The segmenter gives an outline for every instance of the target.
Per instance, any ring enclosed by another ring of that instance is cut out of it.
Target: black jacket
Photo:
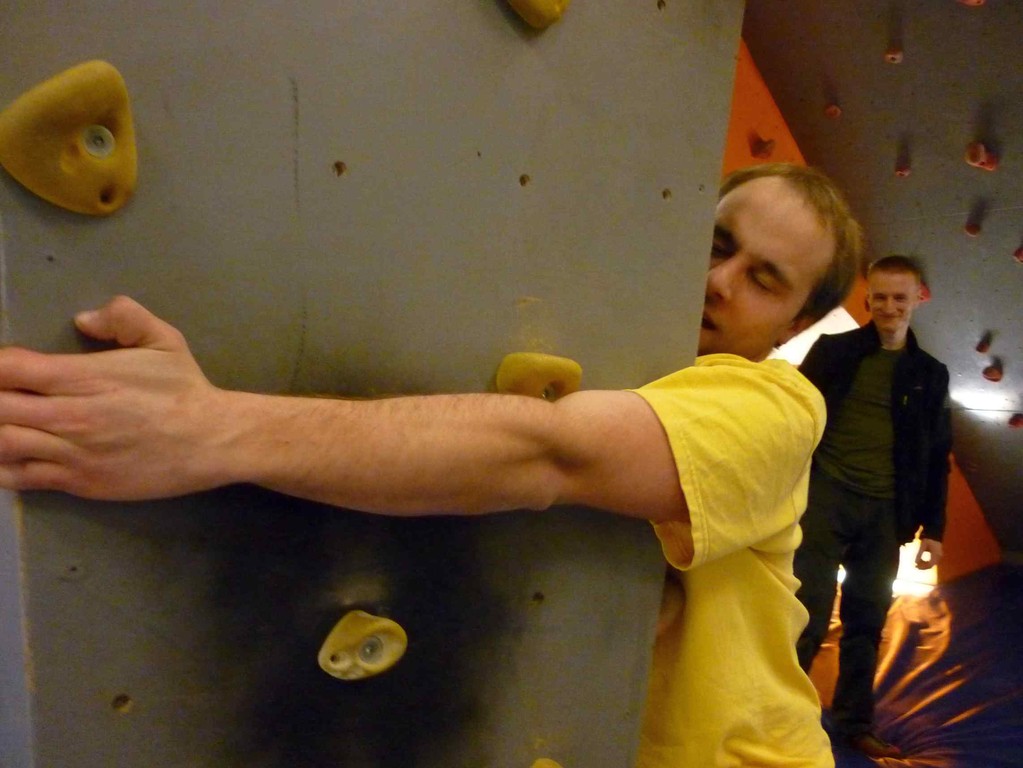
[[[894,433],[894,455],[897,531],[901,543],[911,541],[922,525],[921,537],[940,541],[944,530],[951,441],[951,417],[948,401],[949,374],[946,366],[919,348],[914,333],[909,330],[904,354],[899,359],[894,370],[891,402]],[[873,322],[863,327],[840,334],[821,336],[810,349],[799,370],[820,390],[826,401],[828,413],[834,413],[848,393],[861,359],[880,348],[880,338]]]

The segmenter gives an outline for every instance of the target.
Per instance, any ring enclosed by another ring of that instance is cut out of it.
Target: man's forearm
[[[688,519],[675,462],[660,422],[644,400],[632,392],[582,391],[553,402],[510,395],[454,395],[354,401],[273,396],[226,391],[213,386],[199,369],[180,333],[127,297],[117,297],[101,309],[77,316],[78,328],[91,337],[120,344],[119,349],[83,355],[48,355],[21,349],[0,350],[0,487],[16,490],[56,490],[99,500],[137,500],[169,497],[238,482],[250,482],[293,495],[355,509],[393,514],[476,513],[578,503],[651,520]]]
[[[562,498],[570,449],[559,436],[558,413],[553,403],[521,397],[492,395],[459,395],[398,398],[366,401],[283,397],[229,393],[232,426],[218,442],[223,454],[211,458],[223,482],[250,482],[292,495],[361,510],[405,514],[446,512],[475,513],[521,508],[543,509]]]

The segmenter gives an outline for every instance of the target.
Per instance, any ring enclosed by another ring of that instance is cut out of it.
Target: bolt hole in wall
[[[359,656],[364,662],[371,663],[375,663],[382,656],[384,648],[384,644],[380,637],[374,635],[367,637],[359,649]]]
[[[71,563],[66,565],[62,573],[57,576],[62,581],[69,582],[78,581],[84,578],[86,574],[86,570],[84,566],[78,563]]]
[[[128,694],[122,693],[114,697],[111,702],[111,708],[116,712],[120,714],[128,714],[132,708],[133,704],[132,698]]]

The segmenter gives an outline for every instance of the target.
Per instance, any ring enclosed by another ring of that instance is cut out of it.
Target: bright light
[[[937,571],[936,566],[925,570],[916,569],[915,561],[919,547],[919,541],[915,540],[904,545],[900,549],[900,561],[899,570],[893,588],[893,595],[908,594],[921,596],[928,594],[937,582]]]
[[[840,306],[833,310],[811,326],[781,346],[774,349],[768,359],[784,359],[797,366],[801,363],[807,352],[820,335],[839,333],[857,328],[858,324],[846,310]]]
[[[902,546],[900,550],[900,563],[898,572],[893,585],[893,596],[905,595],[924,596],[930,593],[937,581],[936,568],[922,570],[915,568],[915,561],[920,542],[916,540]],[[837,580],[839,584],[843,583],[846,573],[843,567],[839,566]]]
[[[921,597],[927,596],[932,590],[935,585],[897,579],[893,584],[893,596],[906,595]]]
[[[1005,391],[993,391],[989,388],[967,387],[951,387],[950,394],[950,399],[968,410],[981,411],[993,411],[1004,412],[1018,410],[1013,401]]]

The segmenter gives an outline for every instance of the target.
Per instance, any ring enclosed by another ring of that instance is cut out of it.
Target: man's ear
[[[797,335],[814,324],[817,320],[808,315],[801,314],[784,330],[775,346],[780,346],[789,341]]]

